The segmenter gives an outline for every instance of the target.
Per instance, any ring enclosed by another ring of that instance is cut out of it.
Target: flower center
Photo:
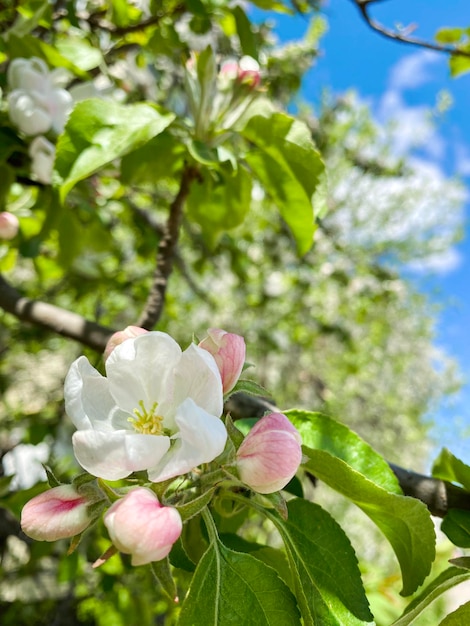
[[[160,435],[163,433],[163,417],[158,414],[157,411],[158,403],[154,402],[149,412],[145,407],[143,399],[142,400],[138,402],[140,409],[137,408],[133,410],[135,417],[128,418],[128,420],[137,431],[143,434]]]

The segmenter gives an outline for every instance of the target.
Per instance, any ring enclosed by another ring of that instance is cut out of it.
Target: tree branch
[[[169,216],[164,228],[163,235],[159,243],[157,254],[156,269],[154,274],[152,287],[145,306],[139,319],[137,325],[148,330],[152,329],[158,321],[163,310],[167,285],[173,267],[179,235],[183,212],[183,207],[189,193],[191,181],[197,176],[197,170],[193,167],[185,165],[182,173],[179,191],[170,206]]]
[[[366,23],[370,28],[384,37],[390,39],[403,43],[420,47],[448,54],[452,56],[461,56],[470,58],[470,51],[459,48],[455,46],[447,46],[427,41],[407,35],[405,32],[401,33],[394,30],[389,29],[373,19],[369,13],[369,6],[378,0],[352,0]]]
[[[450,509],[460,509],[470,511],[470,493],[454,484],[438,479],[407,470],[393,464],[389,463],[392,470],[395,474],[405,495],[421,500],[428,508],[432,515],[443,518]]]
[[[68,338],[73,339],[99,352],[103,352],[107,342],[114,330],[86,320],[83,316],[44,302],[24,297],[4,279],[0,273],[0,307],[22,321],[29,322]]]

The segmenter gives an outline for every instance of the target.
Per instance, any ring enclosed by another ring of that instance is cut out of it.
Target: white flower
[[[52,173],[55,156],[55,146],[44,137],[42,136],[37,136],[31,143],[29,150],[29,154],[32,160],[31,166],[31,170],[35,178],[39,181],[45,184],[50,184],[52,179]]]
[[[9,66],[7,76],[9,85],[12,90],[8,97],[9,115],[12,122],[26,135],[38,135],[52,130],[58,134],[62,132],[68,115],[72,106],[72,98],[66,90],[56,86],[60,76],[58,72],[49,72],[47,65],[42,59],[34,57],[30,59],[17,58],[13,60]]]
[[[222,378],[211,354],[193,344],[183,352],[175,341],[165,333],[154,331],[126,340],[112,351],[105,364],[107,377],[103,377],[83,355],[72,364],[65,382],[65,396],[66,410],[77,428],[72,438],[75,455],[82,467],[93,475],[109,480],[122,479],[135,471],[148,470],[149,480],[156,482],[184,474],[202,463],[210,462],[224,450],[227,434],[223,422],[219,419],[223,406]]]

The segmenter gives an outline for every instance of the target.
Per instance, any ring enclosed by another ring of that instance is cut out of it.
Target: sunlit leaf
[[[174,118],[173,114],[161,111],[158,107],[148,104],[139,104],[123,105],[99,99],[90,99],[78,103],[72,112],[64,130],[58,141],[55,168],[63,180],[60,189],[62,202],[70,190],[77,182],[87,177],[115,159],[140,147],[167,128]]]
[[[280,579],[275,570],[249,554],[236,552],[225,547],[221,542],[217,541],[212,543],[200,561],[195,573],[187,596],[184,602],[178,622],[180,626],[240,626],[240,624],[255,624],[259,626],[293,626],[300,625],[295,599],[286,584]]]
[[[379,456],[353,432],[349,436],[344,433],[346,427],[321,414],[302,411],[290,411],[286,413],[301,434],[303,442],[303,449],[309,460],[303,466],[321,480],[359,506],[381,530],[393,548],[401,568],[403,583],[402,595],[408,595],[414,592],[422,583],[428,574],[435,556],[435,536],[434,527],[428,510],[424,504],[416,499],[399,495],[396,481],[384,460],[379,461]],[[345,436],[348,445],[342,442]]]
[[[271,515],[269,516],[276,525],[284,541],[293,572],[295,591],[305,624],[321,624],[325,626],[354,626],[372,621],[372,617],[362,583],[356,556],[347,536],[334,519],[318,505],[302,499],[293,499],[288,504],[288,518],[286,522]]]
[[[324,168],[322,160],[311,139],[310,132],[306,125],[283,113],[252,116],[241,132],[253,145],[245,157],[255,177],[261,182],[266,193],[271,197],[290,228],[296,240],[298,250],[300,254],[306,253],[312,245],[315,228],[315,208],[313,204],[313,196]]]
[[[437,478],[450,482],[457,483],[466,489],[470,491],[470,466],[463,462],[450,452],[447,448],[443,448],[434,462],[432,470],[432,475]]]
[[[470,572],[458,567],[450,567],[443,572],[428,585],[406,608],[402,616],[397,621],[393,622],[393,626],[408,626],[414,622],[433,601],[449,589],[461,583],[470,579]]]

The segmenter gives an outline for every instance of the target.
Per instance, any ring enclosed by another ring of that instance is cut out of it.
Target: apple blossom
[[[82,495],[71,485],[60,485],[40,494],[26,503],[22,510],[21,517],[21,526],[24,533],[33,539],[44,541],[55,541],[60,539],[72,537],[80,533],[88,527],[92,520],[88,513],[88,507],[92,502],[86,497]]]
[[[31,143],[29,147],[29,154],[32,160],[31,168],[34,178],[44,184],[50,184],[52,179],[52,173],[55,156],[55,146],[44,137],[42,136],[37,136]]]
[[[136,337],[143,334],[146,334],[148,331],[140,327],[130,325],[132,326],[127,326],[124,330],[114,333],[110,338],[107,343],[104,352],[104,359],[106,360],[117,345],[119,345],[124,341],[130,338]]]
[[[212,328],[208,330],[208,336],[199,343],[199,346],[210,353],[214,358],[221,374],[224,394],[228,392],[235,386],[241,373],[245,360],[245,355],[246,349],[243,337],[220,329]]]
[[[257,61],[252,57],[245,55],[238,61],[235,59],[227,59],[222,65],[220,71],[223,86],[226,86],[226,81],[236,81],[251,88],[257,88],[261,82],[260,67]]]
[[[19,228],[19,221],[16,216],[9,212],[0,212],[0,239],[8,240],[12,239],[17,235]]]
[[[72,364],[65,381],[65,401],[66,411],[77,428],[72,439],[75,455],[82,467],[93,475],[109,480],[117,480],[128,476],[135,471],[148,470],[149,480],[156,482],[184,474],[203,463],[212,461],[224,450],[227,434],[225,426],[220,419],[223,407],[223,398],[221,377],[213,357],[206,351],[192,344],[183,352],[176,342],[167,334],[153,331],[128,339],[114,348],[105,363],[106,377],[102,376],[83,355]]]
[[[242,481],[255,491],[264,494],[272,493],[281,489],[293,478],[300,464],[302,455],[301,448],[301,436],[285,415],[278,413],[271,413],[260,419],[251,430],[241,444],[237,452],[237,465],[239,474]]]
[[[182,521],[179,513],[176,508],[164,506],[160,503],[157,497],[150,489],[143,487],[136,487],[128,492],[125,496],[114,503],[104,515],[104,523],[107,528],[111,539],[116,548],[123,553],[132,555],[132,565],[140,565],[160,560],[166,557],[182,532]]]
[[[9,114],[11,120],[25,135],[39,135],[52,130],[58,134],[62,132],[68,115],[72,106],[72,98],[66,90],[57,86],[58,71],[49,72],[47,65],[42,59],[34,57],[29,59],[21,58],[14,59],[10,64],[7,74],[8,83],[12,91],[8,96]]]

